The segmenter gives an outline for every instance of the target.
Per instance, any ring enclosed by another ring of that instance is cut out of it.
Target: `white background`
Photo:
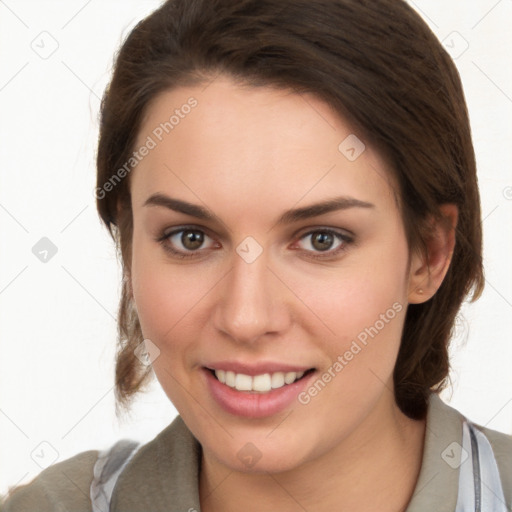
[[[114,413],[113,376],[120,272],[112,242],[97,216],[93,194],[99,102],[110,73],[114,52],[135,23],[159,5],[159,1],[81,0],[56,1],[0,0],[0,320],[1,346],[0,369],[0,493],[5,493],[7,487],[31,480],[45,466],[85,450],[105,448],[123,436],[148,441],[170,422],[177,413],[155,381],[150,391],[137,399],[131,416],[118,423]],[[445,400],[479,424],[512,434],[512,345],[509,338],[512,321],[512,157],[511,152],[512,68],[510,64],[512,1],[482,0],[467,2],[451,0],[418,0],[409,2],[423,16],[439,38],[450,45],[466,91],[479,170],[485,240],[486,291],[478,303],[464,307],[453,346],[453,387],[442,395]],[[31,248],[43,237],[48,237],[59,251],[45,264],[35,257]],[[51,56],[43,54],[57,48]]]

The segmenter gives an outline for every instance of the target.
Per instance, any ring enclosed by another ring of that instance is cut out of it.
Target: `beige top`
[[[429,402],[423,458],[419,477],[407,512],[447,512],[480,510],[484,512],[512,511],[512,436],[476,425],[471,430],[463,415],[433,394]],[[201,447],[179,416],[154,439],[137,450],[122,471],[113,490],[110,511],[115,512],[165,512],[200,511],[198,482]],[[94,466],[98,467],[98,451],[86,451],[43,470],[32,482],[12,490],[2,507],[2,512],[83,512],[92,510],[91,493]],[[472,472],[475,468],[482,472],[481,484],[473,488],[474,476]],[[460,478],[465,472],[471,477],[463,484]],[[471,447],[471,439],[479,441],[478,448]],[[471,501],[461,503],[462,493]],[[496,471],[494,477],[489,456]],[[495,501],[489,506],[489,496]],[[486,449],[489,457],[485,460]]]

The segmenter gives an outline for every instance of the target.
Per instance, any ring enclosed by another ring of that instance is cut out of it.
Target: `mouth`
[[[249,375],[232,371],[220,369],[204,368],[211,373],[216,380],[230,388],[242,392],[260,394],[264,394],[293,384],[305,378],[315,371],[315,367],[304,371],[270,372],[254,375]]]
[[[297,404],[297,397],[314,380],[317,373],[316,368],[309,368],[305,366],[293,366],[285,364],[268,362],[251,365],[232,361],[225,361],[214,365],[202,367],[206,387],[211,397],[221,409],[234,416],[255,419],[269,418]]]

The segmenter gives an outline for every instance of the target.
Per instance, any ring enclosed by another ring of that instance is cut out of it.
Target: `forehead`
[[[319,98],[311,94],[297,94],[292,91],[268,87],[243,87],[226,78],[218,78],[208,85],[182,87],[161,93],[149,106],[140,128],[135,150],[147,146],[151,148],[137,164],[131,175],[132,196],[139,201],[156,192],[180,193],[183,199],[201,199],[208,204],[229,202],[247,208],[252,197],[260,206],[305,204],[334,195],[349,195],[361,200],[382,203],[392,201],[392,182],[384,161],[338,114]]]

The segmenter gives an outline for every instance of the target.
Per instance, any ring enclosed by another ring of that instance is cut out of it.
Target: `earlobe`
[[[422,254],[418,252],[412,255],[409,280],[409,303],[422,303],[432,298],[442,284],[450,265],[456,241],[456,229],[458,218],[458,208],[452,204],[444,204],[439,209],[442,217],[438,219],[431,219],[429,227],[429,232],[425,240],[425,250]]]

